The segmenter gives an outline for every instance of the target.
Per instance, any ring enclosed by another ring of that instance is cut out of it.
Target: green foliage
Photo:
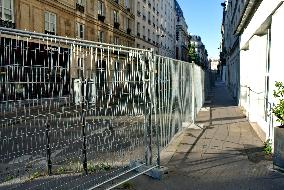
[[[58,168],[57,171],[58,174],[62,174],[66,173],[67,169],[62,166]]]
[[[14,176],[10,175],[8,176],[6,176],[4,180],[6,182],[11,180],[14,179]]]
[[[111,169],[111,166],[108,164],[103,163],[95,164],[90,162],[89,164],[88,162],[88,171],[91,173],[93,173],[97,171],[107,171]]]
[[[196,52],[195,49],[194,45],[189,44],[189,58],[191,63],[192,61],[197,64],[199,64],[199,57]]]
[[[275,87],[277,88],[275,89],[273,94],[276,99],[277,97],[279,101],[277,105],[274,106],[273,110],[272,110],[276,117],[277,117],[277,121],[281,123],[281,125],[284,125],[284,87],[282,82],[276,82]]]
[[[264,144],[263,152],[267,155],[273,154],[272,153],[272,144],[271,139],[268,139]]]
[[[40,174],[42,173],[37,172],[33,173],[30,177],[30,180],[36,179],[37,178],[44,175]]]
[[[103,170],[107,171],[111,169],[111,166],[109,164],[101,163],[100,165],[100,169]]]
[[[133,184],[129,182],[126,182],[122,184],[122,188],[125,189],[133,189]]]

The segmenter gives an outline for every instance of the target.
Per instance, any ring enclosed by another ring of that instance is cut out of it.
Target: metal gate
[[[156,55],[151,50],[147,50],[48,35],[4,28],[0,28],[0,165],[0,189],[79,189],[112,188],[121,182],[160,166],[160,152],[183,127],[190,124],[204,100],[204,83],[201,79],[204,74],[202,69],[192,64]],[[137,173],[138,168],[146,168]]]

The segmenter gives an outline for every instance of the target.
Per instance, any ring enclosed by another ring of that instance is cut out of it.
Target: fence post
[[[48,175],[51,175],[52,173],[52,166],[51,157],[51,153],[50,138],[49,134],[50,130],[50,125],[48,124],[46,124],[46,147],[47,161]]]
[[[146,141],[148,144],[146,158],[147,156],[146,164],[148,165],[152,165],[153,157],[152,143],[153,139],[153,132],[152,117],[153,111],[155,111],[154,107],[155,107],[155,83],[155,71],[154,54],[154,50],[155,49],[151,48],[151,52],[148,55],[149,82],[148,92],[149,94],[149,98],[150,102],[149,102],[148,115],[146,118],[147,120],[146,124],[147,124],[146,128],[147,132],[147,141]]]
[[[83,168],[85,172],[85,174],[88,174],[87,165],[87,158],[86,135],[86,129],[85,112],[86,95],[85,92],[85,85],[87,81],[84,77],[84,69],[82,65],[81,66],[81,92],[82,96],[81,109],[81,115],[82,129],[82,133],[83,141],[82,148],[83,164]],[[81,62],[83,61],[81,60],[80,60]],[[81,64],[83,64],[82,62]]]
[[[250,106],[251,102],[251,95],[250,91],[251,91],[250,87],[248,87],[249,92],[248,95],[249,98],[248,103],[248,120],[250,120],[250,114],[251,104]]]
[[[160,137],[159,139],[160,133],[159,127],[157,124],[157,98],[158,94],[156,94],[157,90],[157,86],[159,81],[158,80],[158,74],[159,74],[156,67],[156,57],[154,53],[154,49],[152,47],[152,66],[153,70],[152,75],[152,105],[153,109],[152,111],[154,115],[154,124],[156,136],[157,155],[157,164],[160,168]]]
[[[192,118],[192,123],[194,126],[195,122],[195,90],[194,75],[194,62],[191,63],[192,71],[191,75],[192,81],[191,79],[192,85],[191,84],[192,88],[192,103],[191,101],[192,107],[192,112],[191,110]]]

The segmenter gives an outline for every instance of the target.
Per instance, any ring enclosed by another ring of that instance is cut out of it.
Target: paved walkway
[[[198,116],[198,122],[204,124],[206,130],[186,130],[180,137],[180,139],[173,143],[163,155],[163,164],[169,168],[169,172],[162,181],[152,179],[146,176],[141,176],[130,182],[134,185],[134,189],[143,190],[149,189],[160,190],[215,189],[242,189],[271,190],[284,189],[284,175],[272,170],[272,162],[262,151],[263,144],[257,136],[241,111],[230,97],[223,84],[219,82],[214,89],[211,106],[207,111],[201,111]]]

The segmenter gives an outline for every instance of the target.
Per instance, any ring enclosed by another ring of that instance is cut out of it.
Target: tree
[[[195,46],[190,44],[189,45],[189,59],[191,63],[192,61],[196,64],[199,64],[200,60],[198,55],[197,54],[195,50]]]

